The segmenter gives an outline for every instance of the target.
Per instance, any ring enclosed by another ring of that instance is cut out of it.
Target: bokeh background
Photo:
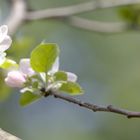
[[[60,47],[61,51],[60,58],[60,68],[64,70],[73,72],[77,74],[79,78],[78,81],[85,90],[85,94],[76,98],[85,101],[102,105],[107,105],[112,104],[116,106],[132,110],[140,110],[140,31],[132,31],[114,34],[102,34],[75,28],[61,21],[48,19],[50,20],[35,21],[22,26],[13,37],[13,44],[11,48],[8,52],[8,56],[14,59],[18,62],[20,58],[29,57],[32,49],[42,41],[57,43]],[[46,98],[32,104],[24,108],[19,106],[18,102],[20,94],[17,90],[11,89],[4,85],[3,80],[3,74],[1,71],[0,78],[1,76],[0,85],[0,127],[5,130],[25,140],[79,140],[121,140],[128,139],[126,140],[139,139],[140,122],[139,119],[133,119],[129,120],[124,117],[110,113],[95,113],[58,99],[54,99],[53,97]],[[120,21],[122,20],[118,13],[119,8],[111,8],[109,9],[99,10],[79,15],[81,16],[102,21]],[[69,1],[65,0],[53,0],[49,1],[41,0],[28,0],[29,5],[34,9],[41,9],[60,6],[64,6],[81,2],[85,2],[85,0],[73,0]],[[0,7],[1,11],[0,22],[2,24],[4,19],[7,17],[10,5],[4,0],[0,0]]]

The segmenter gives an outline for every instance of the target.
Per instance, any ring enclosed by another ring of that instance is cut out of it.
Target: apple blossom
[[[25,82],[26,82],[27,78],[28,77],[29,77],[35,74],[35,73],[30,66],[30,59],[26,58],[22,59],[21,58],[19,65],[19,69],[17,70],[12,71],[8,72],[7,77],[5,79],[6,84],[12,87],[21,87],[19,88],[23,87]]]

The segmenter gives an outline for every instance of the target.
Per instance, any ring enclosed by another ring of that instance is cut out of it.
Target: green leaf
[[[15,61],[14,61],[10,59],[7,59],[6,57],[6,59],[2,65],[0,67],[4,69],[8,69],[12,67],[16,67],[17,69],[18,65]]]
[[[59,71],[54,74],[55,81],[67,81],[67,73],[63,71]]]
[[[57,45],[52,43],[53,44],[49,43],[51,44],[42,44],[37,47],[32,51],[31,56],[31,65],[34,70],[38,72],[48,72],[51,68],[56,59],[59,54],[59,49]]]
[[[39,99],[41,96],[39,95],[34,94],[30,91],[25,91],[27,92],[22,93],[20,99],[20,104],[21,106],[25,106]]]
[[[59,89],[60,91],[65,92],[71,95],[79,95],[83,94],[83,91],[79,84],[72,82],[69,81],[67,82],[62,83],[61,87]]]

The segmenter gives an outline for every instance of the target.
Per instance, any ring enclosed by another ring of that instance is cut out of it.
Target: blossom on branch
[[[6,84],[11,87],[15,87],[20,88],[20,92],[22,93],[20,99],[20,104],[23,106],[33,102],[34,101],[42,97],[43,96],[45,97],[51,94],[51,92],[62,92],[66,93],[70,95],[78,95],[83,94],[83,90],[82,89],[78,83],[76,83],[77,79],[77,76],[73,73],[59,70],[59,49],[57,45],[53,43],[49,43],[47,44],[41,44],[38,46],[32,51],[30,59],[28,58],[21,59],[18,65],[12,61],[8,59],[7,58],[1,66],[1,68],[5,68],[9,71],[6,78],[5,79]],[[7,49],[8,47],[4,49],[3,50],[3,51]]]

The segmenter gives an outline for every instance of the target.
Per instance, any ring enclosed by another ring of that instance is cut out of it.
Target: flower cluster
[[[30,66],[30,59],[26,58],[25,59],[21,59],[19,64],[19,68],[17,70],[13,70],[9,71],[7,77],[5,79],[6,84],[11,87],[16,87],[21,88],[23,87],[25,82],[26,82],[27,78],[35,74],[35,73]]]
[[[14,61],[10,59],[6,58],[6,54],[5,52],[10,46],[12,42],[11,38],[8,35],[8,26],[4,25],[0,27],[0,67],[7,70],[7,75],[5,79],[5,82],[8,86],[21,89],[20,90],[21,94],[20,104],[22,105],[26,105],[41,97],[42,96],[46,96],[46,93],[47,95],[49,91],[54,91],[66,92],[72,95],[78,95],[82,93],[82,90],[80,86],[76,83],[77,79],[77,76],[73,73],[59,70],[59,49],[57,45],[52,43],[45,44],[41,44],[34,49],[31,54],[30,58],[24,58],[20,60],[19,64],[18,64]],[[43,94],[42,89],[45,89]]]
[[[27,86],[25,84],[28,80],[28,79],[34,75],[38,75],[37,74],[31,67],[30,64],[30,60],[29,58],[25,58],[20,60],[18,69],[12,69],[12,70],[8,72],[7,77],[5,79],[6,84],[11,87],[23,88]],[[52,67],[52,69],[48,71],[47,75],[50,77],[48,83],[48,88],[47,86],[48,90],[51,86],[53,88],[51,83],[52,83],[54,75],[59,71],[59,59],[58,57]],[[77,78],[77,77],[74,73],[68,72],[66,72],[67,76],[67,80],[72,82],[76,82]],[[46,82],[46,77],[45,73],[39,73],[41,79],[42,77],[42,81]],[[21,91],[23,91],[22,89]]]

